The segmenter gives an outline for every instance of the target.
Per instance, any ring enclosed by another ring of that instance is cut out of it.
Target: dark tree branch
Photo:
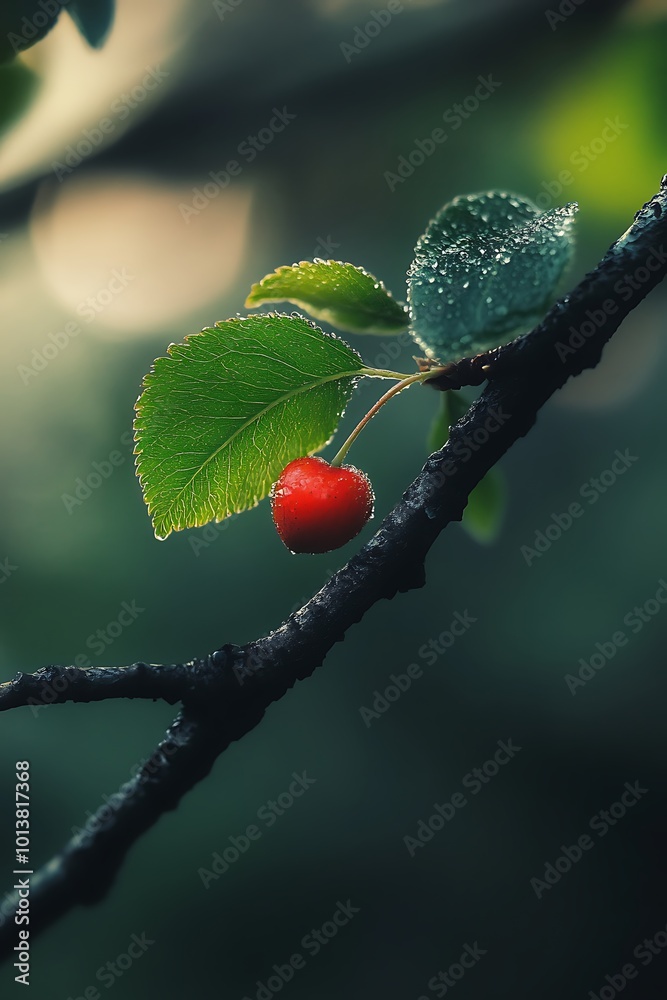
[[[30,674],[19,673],[13,680],[0,684],[0,711],[25,706],[38,708],[57,703],[72,702],[91,702],[114,698],[137,698],[160,699],[172,704],[182,701],[189,690],[196,688],[198,660],[181,665],[161,665],[138,663],[129,666],[80,668],[50,665]]]
[[[127,782],[64,848],[31,879],[30,932],[34,934],[57,919],[76,904],[94,904],[106,894],[129,848],[163,813],[176,807],[183,794],[208,774],[215,760],[228,744],[227,730],[220,732],[210,718],[198,717],[185,711],[178,716],[153,754],[133,779]],[[13,921],[7,921],[0,930],[0,953],[8,955],[16,941],[16,928]],[[259,719],[251,719],[243,724],[251,728]]]
[[[467,413],[451,430],[449,442],[432,457],[369,542],[311,600],[270,635],[241,646],[228,645],[205,658],[182,665],[164,666],[141,664],[125,667],[78,670],[51,666],[31,676],[21,674],[0,687],[0,710],[31,704],[49,687],[51,702],[99,700],[110,697],[140,697],[182,702],[184,707],[157,750],[138,775],[119,792],[113,814],[100,810],[77,836],[33,878],[31,893],[31,929],[44,927],[76,904],[93,904],[105,895],[131,845],[207,773],[220,753],[259,723],[267,707],[298,681],[312,673],[335,643],[379,600],[425,584],[424,558],[446,524],[461,518],[469,493],[508,449],[533,426],[540,408],[568,379],[597,364],[604,347],[626,316],[667,273],[667,176],[658,194],[638,212],[632,225],[598,264],[569,295],[558,302],[535,330],[505,346],[446,367],[434,388],[446,389],[489,383]],[[0,956],[8,957],[15,942],[14,925],[8,921],[0,929]]]

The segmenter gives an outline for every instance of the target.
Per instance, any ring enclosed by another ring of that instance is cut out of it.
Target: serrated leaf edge
[[[372,326],[354,327],[350,325],[344,328],[348,331],[359,334],[379,334],[396,335],[408,329],[409,317],[407,305],[397,299],[382,281],[362,267],[351,263],[329,259],[314,258],[312,261],[304,260],[288,265],[282,265],[253,285],[245,303],[246,308],[254,308],[272,302],[289,301],[301,309],[312,314],[312,307],[305,301],[291,297],[287,298],[274,296],[268,297],[258,294],[266,280],[301,267],[306,268],[315,264],[336,265],[346,268],[352,268],[363,276],[371,279],[404,314],[406,322],[400,326]],[[340,326],[332,310],[325,308],[317,310],[317,318],[336,326]],[[375,316],[373,311],[360,307],[359,311],[364,315]]]
[[[324,337],[341,343],[359,358],[360,368],[351,373],[338,373],[322,380],[318,385],[346,378],[352,379],[353,389],[364,370],[363,359],[341,336],[322,330],[316,323],[297,313],[281,313],[272,311],[267,313],[258,313],[248,317],[238,315],[215,323],[196,332],[185,335],[183,341],[170,343],[167,348],[166,355],[161,355],[152,362],[149,372],[142,378],[141,389],[134,406],[135,416],[133,423],[135,470],[146,506],[153,525],[155,535],[158,540],[164,540],[174,531],[183,530],[190,527],[201,527],[213,521],[219,523],[228,517],[242,512],[258,505],[268,494],[254,498],[253,504],[236,508],[222,517],[213,516],[205,521],[197,520],[191,523],[170,527],[165,534],[158,534],[158,526],[154,517],[155,507],[146,497],[145,484],[145,475],[141,469],[141,457],[144,451],[137,437],[142,429],[138,424],[141,417],[141,401],[145,391],[149,388],[156,373],[156,366],[158,362],[175,358],[171,348],[188,346],[193,339],[199,337],[216,328],[221,329],[228,323],[240,325],[250,320],[265,318],[276,319],[299,319]],[[290,393],[275,401],[258,415],[239,429],[210,456],[179,492],[179,497],[201,471],[238,433],[275,406],[296,395],[309,390],[311,386]],[[333,433],[321,446],[310,454],[323,449],[333,438]],[[165,521],[164,514],[159,520]]]

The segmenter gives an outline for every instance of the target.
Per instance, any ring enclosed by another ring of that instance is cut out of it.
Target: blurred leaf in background
[[[501,469],[493,467],[471,492],[463,516],[462,525],[476,541],[489,544],[497,539],[500,531],[507,503],[507,481]]]
[[[508,494],[507,480],[502,470],[496,466],[489,471],[469,495],[462,519],[462,526],[473,539],[481,543],[492,543],[498,538],[507,506]],[[437,411],[428,434],[428,447],[431,452],[439,450],[448,441],[450,428],[454,424],[466,413],[469,405],[459,391],[448,391],[440,394]]]
[[[0,136],[4,134],[25,111],[38,88],[39,81],[37,75],[23,63],[17,60],[7,65],[0,65]]]
[[[498,188],[526,193],[542,210],[579,200],[573,283],[622,231],[665,174],[665,4],[649,0],[636,4],[588,0],[552,32],[541,0],[454,0],[409,4],[347,64],[339,47],[369,20],[368,2],[245,0],[220,14],[209,0],[119,0],[116,23],[103,50],[92,52],[67,16],[22,58],[47,81],[3,145],[0,274],[0,400],[0,557],[19,567],[0,589],[2,678],[83,654],[99,663],[172,662],[267,633],[309,598],[354,551],[292,560],[273,529],[267,500],[243,516],[187,531],[158,546],[146,515],[127,437],[141,378],[169,342],[241,310],[246,288],[283,262],[324,255],[359,261],[400,294],[416,236],[437,207],[460,193]],[[191,995],[194,981],[201,996],[256,996],[256,982],[295,951],[305,930],[328,917],[340,892],[362,908],[358,918],[288,985],[289,1000],[425,996],[430,977],[456,959],[467,936],[489,951],[460,988],[472,1000],[498,995],[556,1000],[597,991],[643,937],[664,928],[664,787],[665,622],[658,616],[573,698],[562,679],[622,625],[625,613],[651,596],[664,573],[665,421],[665,287],[623,324],[598,368],[575,380],[543,409],[536,427],[501,462],[512,493],[494,548],[472,545],[462,530],[448,529],[429,556],[427,587],[378,604],[307,682],[297,684],[247,737],[229,747],[207,779],[136,845],[112,891],[100,905],[75,911],[35,941],[33,1000],[83,996],[100,968],[144,929],[157,943],[117,986],[123,1000]],[[150,755],[174,712],[167,704],[116,701],[4,714],[0,735],[5,760],[33,759],[35,857],[41,864]],[[424,463],[423,443],[439,399],[416,390],[401,395],[358,440],[354,461],[373,478],[379,522]],[[647,798],[539,902],[528,881],[635,777],[646,781]],[[509,735],[525,749],[414,857],[407,856],[402,839]],[[306,767],[318,783],[206,891],[197,875]],[[503,85],[392,193],[382,177],[491,71]],[[186,226],[178,210],[285,103],[297,119]],[[529,567],[521,553],[625,447],[641,459]],[[50,165],[118,106],[132,112],[60,185]],[[370,364],[406,370],[415,347],[407,335],[353,341]],[[413,662],[424,666],[423,676],[367,729],[358,712]],[[465,607],[479,621],[430,667],[422,655]],[[104,290],[116,266],[137,277],[88,324],[77,308]],[[630,125],[581,171],[570,160],[617,115]],[[95,645],[126,599],[146,609],[100,656]],[[377,384],[364,379],[344,418],[355,423],[377,399]],[[659,996],[664,959],[654,959],[632,996]],[[132,92],[159,63],[170,76],[134,108]],[[653,344],[641,382],[628,378],[628,364],[646,338]],[[52,359],[25,385],[18,370],[45,355]],[[56,354],[53,341],[72,320],[81,331]],[[11,771],[1,770],[0,803],[12,801]],[[573,178],[558,191],[545,188],[567,167]],[[574,388],[588,409],[562,405]]]
[[[112,25],[115,5],[115,0],[70,0],[67,9],[82,35],[91,46],[97,48],[103,44]]]
[[[62,6],[59,0],[55,0],[51,5],[43,4],[41,8],[36,6],[34,0],[4,0],[0,12],[0,62],[10,61],[20,52],[32,46],[45,37],[58,20]]]
[[[0,63],[8,61],[43,39],[56,24],[61,13],[69,13],[85,39],[92,47],[100,47],[104,42],[113,21],[115,0],[34,0],[3,0],[0,16]]]
[[[553,194],[558,198],[576,197],[586,204],[586,211],[622,225],[652,191],[658,178],[665,172],[665,85],[667,81],[667,19],[648,25],[630,22],[618,26],[606,44],[599,47],[586,62],[559,78],[545,106],[537,137],[537,148],[545,174],[554,184],[561,168],[573,178]]]

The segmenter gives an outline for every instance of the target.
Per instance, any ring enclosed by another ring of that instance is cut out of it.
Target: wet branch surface
[[[228,745],[257,726],[267,707],[320,665],[333,645],[378,601],[425,584],[425,556],[446,524],[461,519],[469,493],[515,441],[530,431],[543,404],[569,379],[598,364],[603,348],[624,319],[667,274],[667,176],[658,193],[637,214],[631,226],[571,293],[556,303],[540,325],[517,340],[479,356],[446,366],[442,375],[423,387],[428,391],[488,383],[466,414],[451,430],[449,442],[431,458],[369,542],[303,607],[271,634],[241,646],[228,644],[206,657],[183,664],[88,668],[49,666],[0,685],[0,710],[68,702],[89,702],[112,698],[145,698],[181,704],[181,711],[152,756],[113,798],[113,809],[104,806],[69,843],[30,879],[30,928],[33,935],[77,905],[97,903],[108,892],[129,849],[164,813],[177,807],[184,794],[205,777]],[[0,927],[0,958],[11,957],[18,929],[9,918]],[[475,441],[475,451],[466,447],[466,437]]]

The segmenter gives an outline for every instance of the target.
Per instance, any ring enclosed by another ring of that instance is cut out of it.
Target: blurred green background
[[[664,2],[559,4],[549,7],[525,0],[408,0],[381,31],[358,45],[373,8],[353,0],[249,0],[233,3],[121,0],[110,38],[100,51],[89,50],[68,18],[2,74],[0,168],[0,463],[0,557],[15,568],[0,586],[2,678],[85,654],[95,663],[176,662],[267,633],[310,596],[359,545],[326,556],[291,557],[275,535],[267,503],[223,525],[155,541],[133,471],[127,435],[141,378],[169,342],[240,310],[251,283],[280,264],[323,255],[370,268],[400,298],[416,239],[438,207],[458,193],[506,187],[548,206],[579,200],[574,284],[626,227],[666,173],[667,8]],[[626,996],[654,998],[667,975],[667,953],[642,966],[632,949],[665,928],[665,608],[634,635],[622,619],[653,596],[667,571],[665,544],[665,288],[627,319],[596,370],[576,379],[545,407],[534,430],[501,463],[509,484],[508,514],[497,542],[479,547],[456,525],[446,530],[429,557],[427,588],[379,605],[333,649],[322,668],[269,710],[258,728],[223,754],[209,777],[135,846],[108,898],[92,910],[77,909],[34,941],[31,997],[58,1000],[112,987],[118,997],[249,997],[298,951],[307,962],[280,991],[296,998],[444,996],[434,978],[477,941],[486,954],[456,984],[456,998],[596,996],[628,961],[639,969]],[[0,809],[9,818],[15,759],[32,762],[33,861],[44,863],[154,748],[174,712],[163,704],[109,702],[9,712],[1,716]],[[374,482],[379,520],[420,469],[436,398],[414,388],[385,409],[356,444],[351,458]],[[404,840],[508,739],[523,749],[411,858]],[[635,780],[649,791],[539,900],[531,883]],[[613,461],[617,448],[639,459],[531,566],[521,553]],[[393,192],[384,177],[491,73],[501,85]],[[188,222],[181,208],[284,106],[295,118]],[[620,628],[630,640],[573,696],[564,680]],[[359,712],[414,662],[424,670],[397,702],[367,727]],[[206,889],[198,873],[254,822],[263,835]],[[300,942],[349,899],[360,912],[314,957]],[[316,783],[269,827],[256,814],[305,770]],[[466,610],[477,622],[434,664],[418,651]],[[412,348],[389,338],[349,338],[370,365],[402,346],[391,367],[411,366]],[[87,640],[134,600],[142,610],[133,624],[100,653]],[[155,941],[119,978],[96,979],[97,971],[126,951],[133,933]],[[64,501],[116,450],[123,460],[80,504]],[[347,433],[378,395],[378,382],[362,386],[344,420]],[[4,883],[10,887],[12,827],[3,827]],[[7,964],[0,971],[3,996],[19,989]],[[122,291],[107,294],[114,272],[125,275]]]

